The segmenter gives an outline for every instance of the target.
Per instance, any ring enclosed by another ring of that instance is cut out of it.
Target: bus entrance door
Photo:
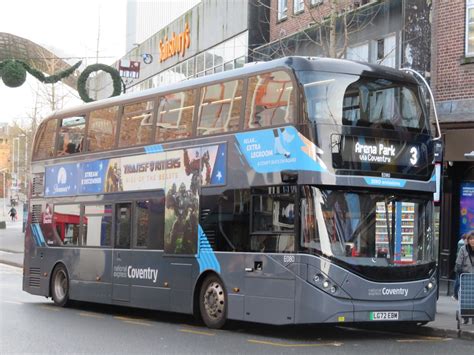
[[[130,302],[131,282],[128,274],[132,259],[132,252],[130,249],[131,233],[132,229],[131,216],[131,203],[122,203],[116,205],[115,232],[115,248],[113,252],[113,281],[112,300],[120,302]]]

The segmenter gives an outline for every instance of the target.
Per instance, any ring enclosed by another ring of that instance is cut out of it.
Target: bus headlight
[[[326,279],[323,283],[323,287],[326,288],[330,287],[329,286],[329,283]]]
[[[427,285],[428,290],[431,290],[434,286],[435,285],[431,282],[430,281]]]
[[[330,290],[332,292],[330,293],[335,293],[337,291],[337,287],[336,286],[332,286]]]

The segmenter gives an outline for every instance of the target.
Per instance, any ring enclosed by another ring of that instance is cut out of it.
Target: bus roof
[[[317,57],[286,57],[265,62],[247,63],[244,67],[211,75],[191,79],[167,85],[113,97],[53,112],[49,119],[88,112],[105,106],[133,102],[139,99],[145,100],[149,97],[151,99],[164,93],[190,89],[197,87],[227,80],[235,79],[277,69],[288,69],[296,71],[314,71],[340,73],[364,76],[368,76],[389,79],[387,80],[402,81],[417,84],[413,76],[402,71],[381,65],[373,64],[342,59],[338,59]]]

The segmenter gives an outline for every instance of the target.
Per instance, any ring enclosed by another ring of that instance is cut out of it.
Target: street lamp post
[[[8,169],[4,168],[0,171],[3,175],[3,216],[6,217],[6,170]]]

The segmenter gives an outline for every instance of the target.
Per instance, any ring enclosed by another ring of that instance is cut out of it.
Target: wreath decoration
[[[94,64],[85,68],[85,69],[80,75],[78,79],[78,92],[81,98],[85,102],[91,102],[96,101],[89,97],[87,92],[86,85],[87,80],[91,73],[98,71],[102,71],[106,72],[110,75],[113,82],[113,91],[111,97],[120,95],[122,91],[122,86],[125,93],[125,86],[122,80],[118,71],[114,68],[110,66],[103,64]]]
[[[40,81],[44,83],[55,83],[70,75],[80,66],[82,62],[80,61],[74,65],[69,68],[65,70],[55,74],[47,77],[41,72],[31,67],[26,63],[22,61],[16,60],[7,60],[0,63],[0,76],[6,86],[13,88],[21,86],[25,82],[26,78],[26,73],[29,73]]]

